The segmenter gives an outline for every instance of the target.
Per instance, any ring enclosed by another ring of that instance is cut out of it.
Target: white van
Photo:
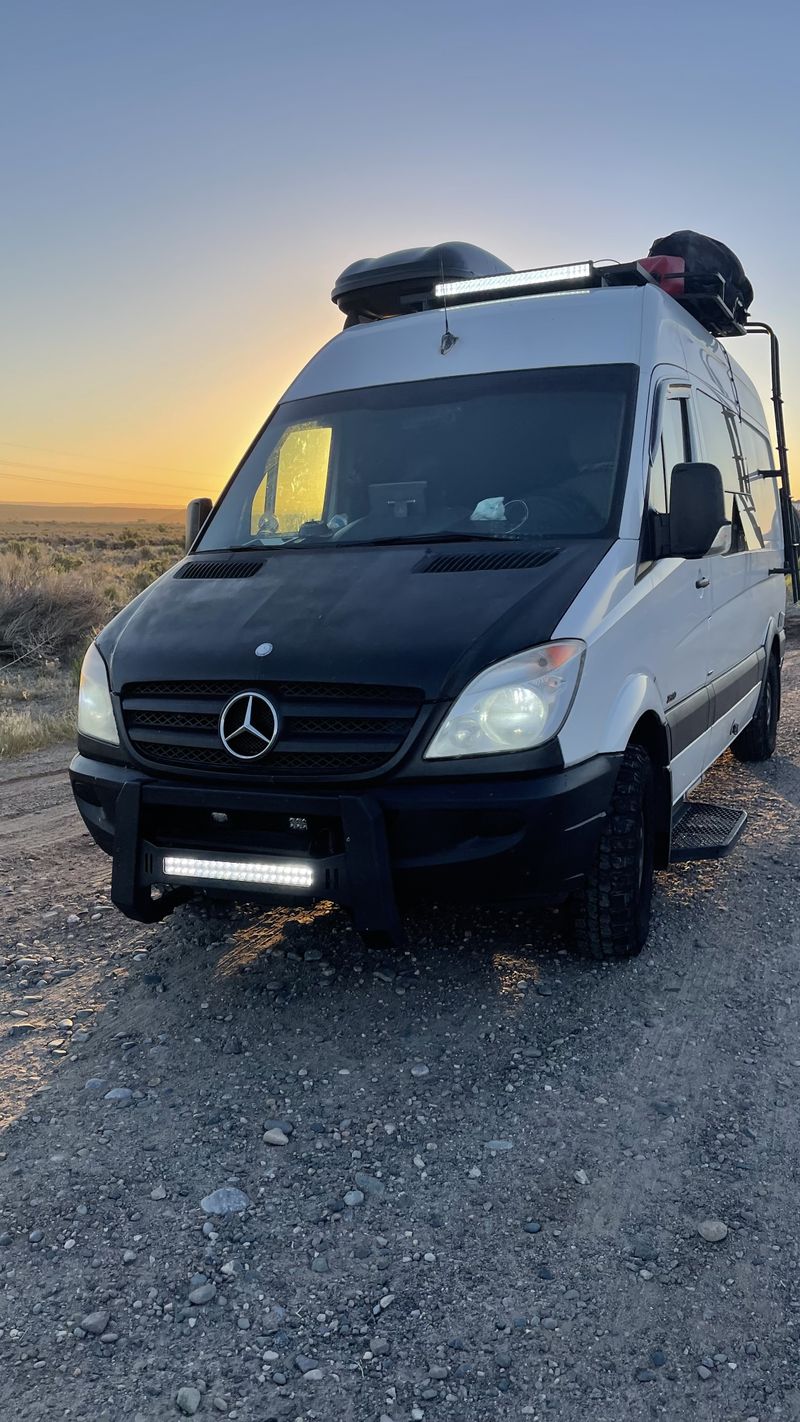
[[[113,898],[133,918],[158,918],[196,889],[273,900],[333,900],[347,907],[367,937],[398,933],[398,905],[414,894],[564,903],[579,947],[599,959],[636,954],[647,938],[654,868],[727,850],[747,816],[686,797],[728,746],[742,759],[764,760],[773,754],[779,715],[786,593],[788,480],[774,465],[765,415],[754,387],[712,333],[740,334],[748,327],[720,281],[660,279],[657,263],[597,268],[590,263],[518,273],[478,249],[453,244],[356,265],[341,277],[334,293],[348,324],[298,376],[251,446],[216,506],[196,499],[187,516],[187,558],[110,623],[86,656],[73,784],[79,807],[96,841],[114,857]]]

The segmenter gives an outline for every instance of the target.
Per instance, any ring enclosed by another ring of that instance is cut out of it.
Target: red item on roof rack
[[[639,264],[643,269],[659,279],[661,289],[666,293],[679,299],[684,295],[684,276],[686,268],[686,263],[683,257],[659,255],[640,259]]]

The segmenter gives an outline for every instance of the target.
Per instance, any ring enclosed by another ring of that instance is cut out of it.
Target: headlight
[[[566,640],[537,647],[496,664],[476,677],[459,696],[425,752],[424,759],[472,756],[529,749],[549,740],[560,730],[570,709],[578,685],[586,644],[577,640]]]
[[[78,729],[80,733],[97,740],[119,745],[119,738],[112,705],[106,666],[94,642],[85,655],[81,670],[78,712]]]

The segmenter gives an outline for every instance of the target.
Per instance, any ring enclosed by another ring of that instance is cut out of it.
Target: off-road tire
[[[769,760],[775,752],[781,697],[781,679],[779,661],[773,654],[770,659],[761,693],[753,719],[732,743],[731,750],[736,758],[745,762],[757,762]]]
[[[570,903],[573,942],[577,950],[586,956],[603,961],[626,958],[637,955],[644,946],[649,928],[653,886],[655,797],[653,767],[647,750],[634,744],[625,751],[595,859],[582,887]]]

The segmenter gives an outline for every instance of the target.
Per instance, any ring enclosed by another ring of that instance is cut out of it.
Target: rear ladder
[[[776,470],[760,471],[766,476],[774,477],[780,481],[780,500],[784,545],[785,564],[782,571],[790,578],[793,603],[800,603],[800,574],[798,570],[798,556],[800,552],[800,542],[798,538],[798,517],[792,502],[788,463],[781,380],[779,343],[774,331],[767,323],[747,321],[743,333],[767,334],[770,341],[772,399],[775,421],[778,464]]]

